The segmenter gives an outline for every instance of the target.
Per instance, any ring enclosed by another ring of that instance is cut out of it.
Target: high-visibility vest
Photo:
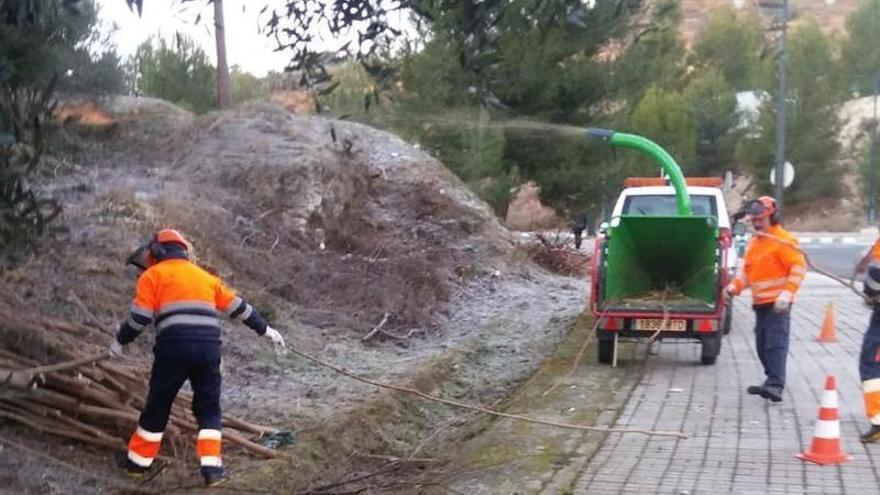
[[[766,232],[767,236],[755,235],[750,241],[746,249],[743,264],[733,281],[734,292],[739,293],[747,287],[751,287],[753,304],[758,305],[773,304],[783,291],[788,291],[794,297],[806,273],[806,261],[803,253],[799,250],[797,240],[794,236],[779,225],[773,225]]]
[[[233,317],[246,321],[254,310],[216,277],[186,259],[168,259],[155,264],[141,274],[137,282],[135,296],[130,309],[130,315],[120,332],[121,340],[132,340],[146,326],[152,323],[158,332],[156,341],[171,340],[220,341],[220,316]]]
[[[880,266],[880,238],[878,238],[873,245],[871,249],[871,265],[876,266]]]

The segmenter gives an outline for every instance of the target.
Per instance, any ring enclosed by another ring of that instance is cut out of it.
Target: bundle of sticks
[[[540,243],[531,246],[529,250],[532,260],[552,272],[568,276],[584,276],[588,273],[591,255],[573,249],[573,240],[558,232],[554,235],[534,234]]]
[[[14,310],[10,306],[0,303],[0,420],[10,420],[42,432],[112,449],[125,450],[127,438],[135,426],[148,389],[148,370],[143,362],[111,360],[101,344],[108,342],[110,331],[96,327]],[[192,396],[181,391],[174,404],[164,441],[170,443],[174,458],[188,451],[181,445],[191,443],[198,428],[191,411]],[[278,453],[251,440],[248,436],[260,436],[275,433],[274,429],[256,425],[235,417],[223,415],[224,440],[254,454],[267,458],[275,457]]]

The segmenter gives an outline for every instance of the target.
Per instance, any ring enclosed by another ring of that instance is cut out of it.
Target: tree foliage
[[[720,70],[724,78],[731,87],[738,91],[753,90],[760,81],[762,74],[765,70],[766,64],[761,56],[765,42],[760,20],[754,17],[738,14],[731,6],[714,9],[693,49],[693,63],[699,67]]]
[[[677,161],[685,173],[689,173],[695,170],[697,135],[697,125],[693,114],[684,96],[678,92],[664,90],[654,85],[645,94],[633,113],[630,124],[633,131],[649,137],[667,150]],[[647,170],[643,169],[639,170],[642,174],[652,175],[656,165],[650,163],[651,168]]]
[[[243,71],[239,65],[232,65],[230,72],[231,88],[233,101],[239,103],[257,99],[266,95],[266,91],[262,81],[251,73]]]
[[[67,1],[6,1],[0,4],[5,15],[0,18],[0,269],[4,269],[20,260],[29,251],[35,248],[46,227],[61,211],[57,202],[42,197],[34,190],[31,180],[41,161],[44,144],[45,128],[50,120],[55,103],[53,98],[59,79],[58,68],[63,66],[89,31],[89,18]]]
[[[634,108],[643,97],[650,87],[657,86],[668,89],[677,89],[681,82],[685,70],[684,59],[685,51],[679,40],[677,30],[680,19],[678,3],[673,0],[665,0],[657,3],[653,15],[652,26],[639,33],[635,40],[611,66],[609,86],[611,92],[619,99]]]
[[[713,175],[722,173],[733,168],[735,144],[741,133],[737,128],[739,121],[736,96],[731,86],[720,71],[714,68],[709,68],[696,75],[685,88],[683,94],[685,104],[691,114],[696,130],[696,155],[693,171],[702,175]]]
[[[187,109],[197,112],[204,112],[217,108],[217,102],[215,88],[215,70],[207,55],[191,38],[178,34],[173,45],[169,45],[163,38],[151,39],[140,45],[132,59],[131,69],[135,76],[135,91],[139,94],[165,99]]]
[[[841,51],[841,60],[844,71],[849,80],[845,81],[866,94],[872,90],[872,80],[875,75],[880,75],[880,0],[861,0],[857,9],[847,19],[847,34],[842,44]]]

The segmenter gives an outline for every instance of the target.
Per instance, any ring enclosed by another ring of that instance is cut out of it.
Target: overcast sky
[[[142,18],[138,18],[137,13],[129,10],[125,0],[96,0],[100,8],[99,19],[108,27],[114,24],[120,28],[113,36],[112,40],[117,45],[119,53],[124,56],[133,54],[139,44],[155,34],[171,37],[176,31],[187,33],[201,45],[214,61],[215,51],[213,28],[213,8],[202,1],[188,2],[183,6],[176,0],[146,0]],[[229,66],[238,64],[245,70],[260,76],[271,70],[282,71],[290,59],[286,52],[273,52],[274,43],[258,32],[259,12],[265,4],[284,5],[284,0],[224,0],[224,10],[226,23],[227,55]],[[193,25],[198,12],[203,13],[199,25]]]

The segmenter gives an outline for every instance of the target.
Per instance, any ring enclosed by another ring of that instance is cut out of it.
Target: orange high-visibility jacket
[[[159,262],[142,273],[137,282],[135,296],[131,306],[129,318],[120,329],[117,339],[122,345],[134,340],[144,327],[152,323],[158,332],[157,341],[168,340],[220,341],[219,316],[224,316],[241,320],[261,335],[266,331],[266,322],[258,312],[223,284],[220,279],[202,269],[187,259],[169,259]]]
[[[747,287],[751,287],[754,305],[772,304],[783,291],[789,291],[794,297],[806,273],[806,259],[797,247],[797,239],[778,224],[770,227],[766,233],[769,237],[755,234],[746,248],[743,264],[732,283],[735,294],[739,294]]]
[[[872,257],[871,265],[880,265],[880,238],[878,238],[872,246],[871,251],[871,259]]]

